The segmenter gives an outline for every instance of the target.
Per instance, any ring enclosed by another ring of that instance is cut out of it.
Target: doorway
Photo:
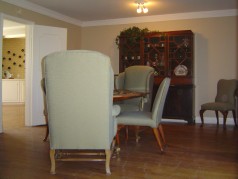
[[[25,109],[25,62],[26,40],[26,25],[22,23],[4,18],[3,21],[3,29],[2,52],[2,109],[3,113],[2,117],[3,123],[3,129],[6,129],[8,125],[8,120],[4,119],[8,110],[11,109],[11,115],[19,112],[19,108],[23,117],[25,113],[23,109]],[[15,118],[20,117],[18,114]],[[21,118],[21,122],[25,123]],[[19,107],[13,107],[17,105]],[[17,111],[12,111],[14,109]]]
[[[42,71],[41,67],[42,59],[47,55],[54,52],[65,50],[67,49],[67,29],[65,28],[54,27],[38,25],[34,25],[34,23],[15,17],[4,15],[0,13],[0,34],[2,34],[3,24],[3,19],[7,19],[13,21],[23,24],[25,24],[26,28],[26,50],[25,57],[26,61],[25,66],[25,91],[27,95],[25,97],[25,126],[34,126],[41,125],[45,124],[45,119],[43,113],[43,95],[40,84],[40,80],[42,79]],[[2,123],[2,108],[0,105],[0,133],[3,132]],[[0,40],[0,48],[2,45],[2,37]],[[0,79],[0,89],[1,91],[2,82]],[[0,57],[2,57],[2,53],[0,50]]]

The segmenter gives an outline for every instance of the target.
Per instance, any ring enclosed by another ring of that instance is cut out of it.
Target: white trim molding
[[[217,121],[216,117],[205,117],[204,115],[204,125],[207,124],[217,124]],[[235,127],[234,120],[233,118],[227,118],[226,123],[226,125],[234,125]],[[195,123],[199,123],[200,125],[201,121],[201,120],[200,116],[197,116],[195,119]],[[223,117],[220,117],[219,120],[219,124],[222,125],[223,125]]]
[[[2,1],[21,7],[41,14],[69,23],[82,27],[95,26],[112,25],[127,24],[136,23],[155,22],[162,21],[179,20],[192,19],[205,18],[220,17],[233,16],[237,16],[238,14],[238,10],[236,9],[220,10],[211,11],[191,12],[185,13],[169,14],[161,15],[145,16],[128,18],[110,19],[105,20],[85,21],[81,21],[77,19],[70,17],[49,9],[43,7],[27,1],[25,0],[2,0]]]
[[[178,119],[162,119],[162,122],[165,123],[182,123],[187,124],[188,122],[184,120]],[[215,117],[204,117],[204,125],[207,124],[217,124],[217,121]],[[231,125],[235,126],[234,121],[234,119],[232,118],[227,118],[226,125]],[[201,120],[200,116],[196,116],[195,119],[195,124],[201,124]],[[223,125],[223,119],[221,116],[219,119],[219,124],[222,125]]]
[[[238,10],[236,9],[229,9],[231,10],[226,10],[208,11],[196,12],[184,13],[170,14],[162,15],[146,16],[129,18],[113,19],[104,20],[92,21],[86,21],[82,22],[82,27],[93,26],[110,25],[127,24],[136,23],[155,22],[164,21],[177,20],[194,19],[205,18],[220,17],[233,16],[237,16],[238,14]]]

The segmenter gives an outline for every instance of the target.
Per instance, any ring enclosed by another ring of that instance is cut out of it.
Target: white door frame
[[[0,76],[2,80],[2,49],[3,35],[3,17],[1,16],[3,16],[0,12],[0,50],[1,48],[0,53],[0,67],[1,71],[0,69],[1,73]],[[4,132],[3,131],[2,115],[2,81],[1,79],[0,82],[0,133]]]
[[[25,125],[28,126],[32,126],[31,115],[31,110],[30,98],[32,91],[31,85],[32,83],[31,79],[32,75],[32,59],[32,44],[33,28],[34,22],[23,19],[17,17],[11,16],[1,13],[1,19],[2,25],[0,22],[1,27],[0,28],[0,33],[3,34],[3,20],[5,19],[13,21],[27,25],[26,26],[26,41],[25,49],[26,47],[25,54],[26,61],[25,59],[25,90],[26,88],[25,95],[26,93],[25,102]],[[0,120],[0,133],[3,132],[2,119],[2,113],[1,111]],[[1,36],[1,40],[0,45],[1,49],[0,56],[2,60],[2,35]],[[2,112],[2,93],[1,91],[0,105],[0,109]],[[0,82],[0,88],[2,92],[2,82]],[[2,65],[1,66],[1,73],[2,71]],[[1,62],[0,64],[2,64],[2,61]]]

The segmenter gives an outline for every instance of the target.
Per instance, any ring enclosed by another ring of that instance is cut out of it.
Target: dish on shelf
[[[174,74],[177,76],[186,76],[188,72],[188,70],[186,66],[184,65],[178,65],[174,70]]]

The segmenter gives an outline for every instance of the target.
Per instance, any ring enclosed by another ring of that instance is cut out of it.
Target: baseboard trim
[[[188,123],[187,121],[180,119],[166,119],[162,118],[162,122],[167,123],[167,122],[170,123],[170,122],[175,123]],[[204,123],[207,124],[217,124],[217,122],[216,117],[204,117]],[[227,118],[226,125],[234,125],[234,119],[232,118]],[[201,120],[200,116],[196,116],[195,119],[195,123],[197,124],[201,124]],[[219,118],[219,124],[223,124],[223,118]]]

